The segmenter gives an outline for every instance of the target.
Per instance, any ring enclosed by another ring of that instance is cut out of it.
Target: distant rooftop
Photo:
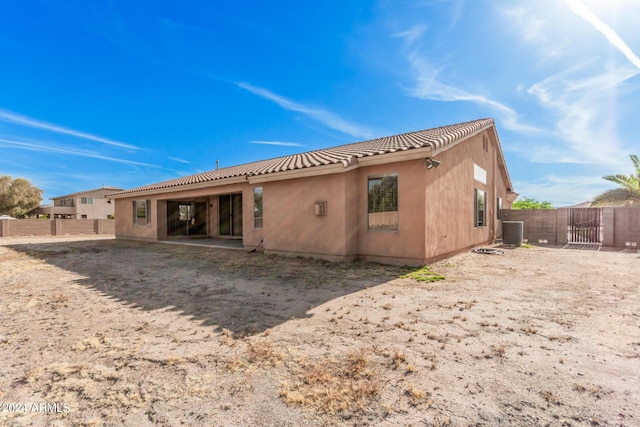
[[[54,200],[68,198],[72,198],[83,195],[106,190],[105,194],[113,192],[119,192],[124,190],[117,187],[107,186],[103,186],[103,187],[95,189],[82,191],[70,194],[54,197],[50,198],[50,200]]]

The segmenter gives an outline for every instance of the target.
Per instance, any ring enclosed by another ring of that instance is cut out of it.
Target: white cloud
[[[109,145],[129,149],[138,150],[141,148],[132,145],[109,139],[57,125],[38,120],[24,116],[5,110],[0,110],[0,121],[11,123],[32,128],[40,129],[61,134],[68,135]]]
[[[579,0],[566,0],[571,10],[576,14],[591,24],[599,32],[606,38],[608,42],[616,48],[634,65],[640,70],[640,59],[613,29],[599,18],[598,16]]]
[[[169,159],[174,161],[186,164],[190,164],[191,162],[186,160],[174,157],[169,157]]]
[[[292,142],[272,141],[249,141],[249,143],[254,144],[271,145],[278,146],[297,147],[301,147],[304,145],[303,144]]]
[[[93,158],[113,162],[134,165],[158,168],[159,166],[147,163],[134,161],[106,156],[96,153],[87,151],[54,147],[31,143],[4,139],[0,139],[0,145],[8,145],[14,148],[31,151],[46,152]]]
[[[589,62],[571,67],[532,85],[527,92],[536,97],[542,107],[552,112],[556,118],[555,135],[568,143],[567,148],[557,147],[558,152],[565,152],[562,157],[574,158],[576,163],[607,163],[613,166],[623,166],[625,159],[621,155],[622,149],[616,135],[617,118],[609,113],[611,109],[611,96],[619,86],[640,72],[628,66],[623,68],[614,68],[595,74],[584,76],[585,73],[593,73],[593,64]]]
[[[454,101],[463,101],[470,102],[487,106],[491,111],[499,116],[506,128],[517,131],[528,132],[539,132],[540,129],[519,123],[518,114],[512,109],[506,105],[491,99],[481,94],[471,93],[457,87],[443,83],[439,79],[440,70],[432,65],[427,61],[419,57],[415,52],[407,57],[415,74],[415,86],[407,91],[409,95],[417,98],[449,102]]]
[[[496,10],[505,18],[500,24],[519,34],[523,41],[532,46],[535,51],[541,52],[535,59],[540,63],[550,62],[564,55],[568,50],[570,44],[568,39],[558,30],[557,25],[546,17],[541,17],[540,13],[532,9],[535,5],[527,3],[525,7],[521,6],[510,8],[501,8],[497,7]],[[547,13],[549,12],[551,5],[545,5],[543,10]],[[532,55],[528,59],[534,59]],[[527,49],[531,52],[531,47]]]
[[[533,182],[518,181],[514,182],[514,189],[519,193],[519,198],[530,197],[540,200],[551,202],[554,207],[565,207],[592,200],[597,195],[611,188],[611,184],[596,176],[578,176],[580,175],[558,177],[560,176],[550,175]]]
[[[325,110],[311,107],[298,103],[276,94],[266,89],[254,86],[244,82],[239,82],[237,86],[265,99],[269,100],[287,110],[301,113],[321,123],[330,128],[358,138],[372,138],[373,134],[370,130],[363,126],[348,122],[332,112]]]
[[[418,24],[407,30],[396,33],[391,36],[393,37],[400,38],[404,39],[407,44],[412,44],[423,35],[426,30],[426,25]]]

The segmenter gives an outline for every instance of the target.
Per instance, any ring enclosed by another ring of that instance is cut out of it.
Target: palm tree
[[[595,198],[590,206],[640,206],[640,160],[638,156],[631,154],[630,157],[634,165],[635,173],[629,176],[621,174],[603,176],[603,179],[613,182],[622,187],[606,191]]]

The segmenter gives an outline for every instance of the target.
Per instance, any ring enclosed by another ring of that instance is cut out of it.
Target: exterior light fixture
[[[427,170],[434,169],[432,168],[437,168],[440,164],[441,163],[440,161],[427,157],[429,158],[425,158],[425,166]]]

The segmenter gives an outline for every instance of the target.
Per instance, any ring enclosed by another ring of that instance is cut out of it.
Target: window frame
[[[496,199],[496,204],[497,202],[496,209],[496,219],[498,220],[502,220],[502,211],[503,209],[502,198],[498,196]]]
[[[133,207],[133,226],[148,226],[151,222],[151,199],[138,199],[133,201],[132,205]],[[144,211],[144,215],[140,214]]]
[[[392,232],[397,233],[399,230],[399,179],[397,173],[391,173],[389,174],[367,176],[367,231],[378,232]],[[385,210],[384,206],[376,208],[376,206],[372,206],[372,181],[380,180],[380,185],[382,186],[385,180],[393,180],[394,184],[393,184],[395,195],[392,192],[390,196],[383,192],[381,198],[391,197],[391,201],[392,205],[395,205],[395,210]],[[392,223],[387,225],[383,223],[379,226],[372,225],[371,220],[371,215],[377,213],[388,214],[392,216]]]
[[[80,199],[80,203],[83,204],[93,205],[93,198],[91,197],[81,197]]]
[[[474,187],[474,228],[479,228],[487,226],[487,207],[486,203],[487,195],[486,191]],[[479,195],[483,195],[480,199]],[[482,208],[480,207],[482,203]]]
[[[254,229],[263,229],[264,209],[263,203],[264,197],[264,192],[263,187],[255,187],[253,192],[254,196]]]

